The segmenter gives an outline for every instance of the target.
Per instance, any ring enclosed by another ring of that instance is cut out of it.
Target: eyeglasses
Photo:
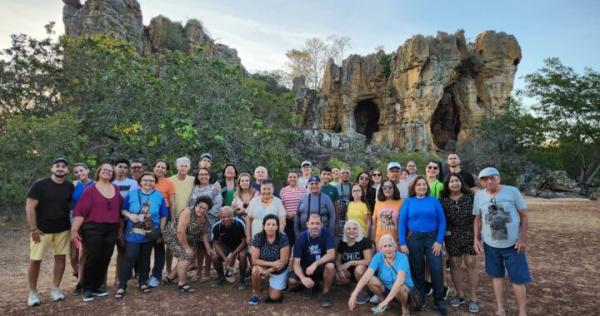
[[[317,182],[313,182],[309,183],[309,185],[319,185],[319,183]]]
[[[369,177],[365,176],[361,176],[360,178],[359,176],[359,180],[369,180]]]
[[[427,166],[427,169],[431,169],[436,170],[439,168],[436,166]]]
[[[381,189],[386,190],[393,190],[394,186],[392,185],[385,185],[381,187],[383,188]]]
[[[379,177],[383,175],[380,173],[373,173],[372,176],[374,177],[378,176],[376,177]]]
[[[154,183],[155,181],[155,179],[141,179],[141,182],[145,182]]]
[[[198,176],[209,176],[209,174],[207,173],[202,173],[198,174]]]

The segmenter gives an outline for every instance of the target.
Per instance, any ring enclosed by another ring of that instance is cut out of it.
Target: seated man
[[[322,227],[321,218],[318,213],[311,213],[307,222],[307,230],[298,235],[296,239],[294,250],[293,271],[290,276],[289,283],[292,286],[303,286],[307,288],[315,290],[315,282],[322,280],[324,281],[321,303],[322,307],[332,307],[330,291],[333,282],[335,278],[335,268],[334,264],[335,256],[335,245],[332,233],[327,229]]]
[[[215,223],[212,228],[212,246],[214,250],[211,258],[214,266],[218,274],[218,279],[210,285],[216,287],[220,286],[226,281],[223,263],[224,262],[229,274],[232,271],[237,258],[239,262],[240,279],[238,289],[243,290],[246,288],[245,280],[247,260],[246,239],[245,226],[243,222],[233,216],[233,208],[226,206],[221,209],[220,216],[220,220]]]

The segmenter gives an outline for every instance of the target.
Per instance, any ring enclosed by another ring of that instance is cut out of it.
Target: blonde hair
[[[384,234],[384,235],[380,237],[378,245],[382,244],[382,242],[386,240],[390,240],[393,244],[395,246],[397,246],[396,240],[394,238],[391,234]]]
[[[350,225],[355,225],[358,231],[357,236],[355,240],[355,242],[360,242],[364,237],[361,230],[360,226],[358,222],[354,220],[348,220],[344,225],[343,230],[343,234],[342,238],[343,242],[348,242],[348,239],[346,235],[346,228]]]

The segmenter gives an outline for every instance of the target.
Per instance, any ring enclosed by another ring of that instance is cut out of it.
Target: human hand
[[[36,228],[31,230],[31,237],[35,244],[41,242],[41,236],[45,235],[44,234],[43,232]]]
[[[309,278],[305,277],[302,279],[301,280],[302,284],[307,288],[312,288],[315,284],[313,280]]]
[[[350,311],[353,311],[356,305],[356,299],[357,295],[353,292],[350,297],[348,301],[348,306]]]
[[[306,270],[306,275],[313,275],[313,274],[315,271],[317,267],[316,263],[314,263],[310,265]]]
[[[475,239],[474,242],[473,247],[475,252],[479,255],[483,253],[484,252],[483,248],[483,244],[481,240],[479,239]]]
[[[516,242],[515,247],[518,253],[523,252],[527,251],[528,247],[528,246],[526,243],[526,239],[522,238],[521,238]]]
[[[136,214],[132,214],[130,212],[128,217],[131,222],[136,223],[140,221],[139,216]]]
[[[194,250],[190,247],[189,246],[185,248],[185,250],[188,256],[190,257],[194,257]]]
[[[400,251],[405,254],[407,255],[409,254],[409,250],[407,246],[405,244],[404,246],[400,246]]]
[[[435,241],[432,247],[432,251],[433,255],[437,256],[441,255],[442,251],[442,244]]]

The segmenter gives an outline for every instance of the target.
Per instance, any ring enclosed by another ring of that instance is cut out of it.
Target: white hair
[[[189,158],[185,156],[181,157],[180,157],[176,159],[176,165],[180,165],[178,164],[182,163],[186,164],[191,165],[191,161],[190,158]]]
[[[346,232],[346,228],[350,225],[355,225],[357,229],[358,232],[355,242],[360,242],[364,237],[361,230],[360,226],[357,221],[353,220],[348,220],[344,225],[343,230],[343,234],[342,238],[343,242],[348,242],[348,240]]]
[[[391,234],[384,234],[384,235],[380,237],[378,245],[383,243],[383,241],[388,240],[392,242],[394,246],[397,246],[396,240],[394,238]]]

